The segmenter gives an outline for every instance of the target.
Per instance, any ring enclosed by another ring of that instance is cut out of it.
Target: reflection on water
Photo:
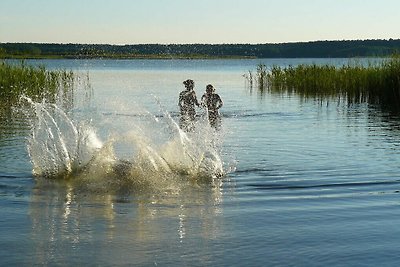
[[[24,117],[18,116],[13,116],[11,109],[7,109],[7,112],[0,112],[0,172],[13,173],[30,172],[30,166],[27,166],[21,163],[21,158],[28,162],[28,159],[26,152],[25,138],[29,133],[29,123]]]
[[[29,214],[32,222],[32,234],[31,238],[34,242],[35,256],[32,262],[38,264],[50,265],[68,263],[87,263],[94,259],[97,264],[115,265],[124,264],[132,264],[136,265],[157,263],[157,250],[161,248],[170,252],[171,259],[158,259],[162,262],[172,261],[176,263],[184,263],[185,259],[179,259],[180,255],[184,255],[190,250],[194,248],[199,255],[209,255],[205,258],[199,257],[197,261],[206,263],[212,253],[209,243],[219,238],[224,231],[221,205],[222,195],[220,185],[212,187],[204,186],[200,188],[186,187],[176,194],[149,191],[126,195],[95,194],[78,190],[69,182],[52,181],[45,179],[39,179],[32,193],[29,210]],[[79,257],[75,260],[71,255]]]
[[[222,186],[224,170],[221,154],[222,131],[218,133],[201,118],[196,125],[197,133],[187,134],[181,130],[173,117],[158,103],[161,114],[155,114],[142,108],[124,110],[120,108],[104,115],[112,120],[109,136],[101,137],[96,133],[104,128],[97,124],[69,114],[55,104],[37,103],[26,97],[26,109],[35,115],[30,121],[31,135],[28,139],[28,148],[37,182],[33,190],[29,210],[36,258],[34,262],[47,265],[67,263],[84,264],[93,261],[107,265],[132,264],[185,263],[186,259],[180,256],[197,253],[197,261],[207,263],[212,255],[211,243],[219,240],[222,223]],[[158,258],[157,253],[161,249],[166,253]],[[71,255],[77,256],[78,260],[71,259]],[[85,116],[92,116],[91,112],[86,112]]]
[[[69,110],[62,106],[35,102],[43,120],[25,120],[15,117],[1,122],[0,155],[0,247],[0,265],[57,265],[217,266],[366,265],[394,265],[398,262],[399,204],[399,118],[367,104],[327,103],[312,99],[303,99],[295,95],[252,94],[244,87],[242,73],[235,64],[234,72],[224,65],[224,70],[208,70],[211,60],[199,71],[186,66],[171,71],[170,61],[162,61],[163,68],[154,71],[155,62],[144,70],[140,68],[101,71],[101,65],[92,73],[94,93],[86,98],[84,93],[76,91],[73,109]],[[181,134],[174,124],[178,119],[177,98],[182,81],[189,76],[195,78],[197,85],[215,83],[225,103],[221,111],[223,128],[221,132],[205,131],[199,135]],[[31,174],[33,168],[26,147],[32,137],[30,129],[36,129],[38,144],[35,156],[44,156],[43,166],[52,161],[47,152],[53,152],[56,167],[72,161],[71,172],[64,176],[35,176]],[[205,159],[211,160],[205,166],[221,163],[225,176],[212,175],[205,179],[196,179],[200,164]],[[85,154],[83,149],[89,140],[99,141],[91,153]],[[167,169],[181,164],[190,168],[179,168],[157,175],[157,169]],[[89,155],[87,162],[76,160],[78,155]],[[181,156],[186,149],[190,156]],[[158,103],[150,93],[159,97]],[[223,61],[230,66],[233,61]]]

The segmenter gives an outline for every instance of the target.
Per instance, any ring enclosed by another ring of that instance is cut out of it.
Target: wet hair
[[[190,79],[188,79],[184,81],[183,84],[187,87],[190,85],[194,85],[194,81]]]

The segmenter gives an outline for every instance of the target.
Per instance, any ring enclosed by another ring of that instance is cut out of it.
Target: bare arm
[[[200,106],[200,102],[199,104],[195,91],[193,91],[193,95],[194,103],[196,106]]]
[[[218,100],[217,103],[218,101],[216,108],[217,109],[221,108],[223,106],[223,102],[219,95],[216,96],[218,96]]]

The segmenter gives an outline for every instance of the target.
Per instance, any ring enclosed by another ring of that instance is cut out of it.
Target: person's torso
[[[203,99],[206,105],[208,110],[212,112],[216,112],[218,109],[218,107],[220,100],[219,96],[216,94],[209,94],[211,95],[205,94],[203,97]]]
[[[190,110],[194,109],[194,106],[196,102],[196,96],[194,92],[195,91],[183,91],[185,92],[181,92],[180,98],[181,104],[182,109],[185,110]]]

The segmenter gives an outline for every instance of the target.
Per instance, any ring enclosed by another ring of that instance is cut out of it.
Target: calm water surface
[[[392,266],[400,262],[398,250],[400,243],[400,118],[364,104],[348,106],[334,101],[321,104],[317,101],[300,99],[295,95],[283,95],[262,94],[248,88],[242,75],[249,70],[254,71],[258,63],[284,65],[306,63],[344,64],[348,59],[323,60],[313,59],[275,59],[271,60],[103,60],[80,61],[70,60],[31,61],[32,64],[44,64],[50,68],[68,68],[82,74],[81,85],[89,74],[90,91],[77,89],[73,107],[67,113],[73,121],[88,121],[95,126],[99,139],[107,141],[117,134],[129,133],[135,130],[134,120],[142,120],[146,135],[161,142],[166,137],[140,114],[150,114],[156,118],[163,118],[166,110],[173,120],[178,121],[177,96],[183,88],[182,81],[188,78],[195,79],[198,98],[203,93],[206,85],[212,83],[224,101],[222,127],[219,133],[220,153],[226,173],[225,177],[201,184],[175,181],[173,186],[180,190],[166,189],[156,183],[156,190],[138,187],[126,191],[122,185],[116,190],[109,190],[108,183],[96,182],[96,175],[92,174],[90,182],[75,183],[71,181],[34,177],[26,145],[30,132],[28,121],[14,114],[2,115],[0,129],[0,266],[53,265],[216,266]],[[117,156],[124,159],[129,157],[128,140],[114,146]]]

